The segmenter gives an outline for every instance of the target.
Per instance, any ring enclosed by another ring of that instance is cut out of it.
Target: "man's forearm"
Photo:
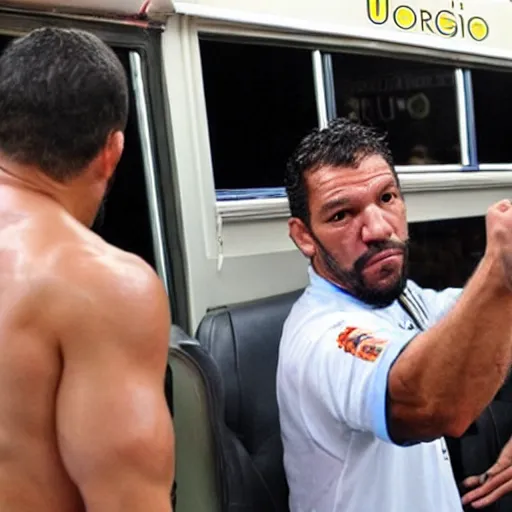
[[[496,264],[484,259],[466,287],[454,308],[434,327],[416,337],[404,351],[390,372],[389,387],[391,427],[395,436],[402,439],[437,437],[441,435],[461,435],[491,400],[503,382],[511,363],[512,353],[512,293],[500,281],[500,272],[496,271]]]

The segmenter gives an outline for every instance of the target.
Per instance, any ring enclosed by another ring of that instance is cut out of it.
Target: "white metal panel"
[[[146,2],[143,0],[11,0],[6,2],[2,2],[2,6],[18,8],[39,11],[51,11],[61,13],[75,13],[79,12],[109,15],[124,15],[129,16],[138,14],[145,6]],[[152,0],[147,7],[147,13],[151,16],[159,16],[171,14],[173,10],[172,0]]]
[[[169,135],[169,143],[173,150],[179,190],[180,214],[184,238],[188,289],[181,291],[188,297],[191,322],[189,328],[193,331],[208,308],[272,295],[303,287],[307,280],[306,270],[307,262],[289,239],[286,219],[288,212],[286,201],[278,199],[247,204],[243,202],[228,205],[216,203],[197,31],[198,22],[192,18],[179,16],[170,18],[163,39],[164,64],[172,129]],[[512,173],[500,172],[497,165],[491,172],[475,173],[452,172],[408,173],[401,176],[411,222],[483,215],[491,203],[506,197],[512,197]],[[223,222],[218,222],[219,213]]]
[[[298,0],[207,0],[184,1],[177,0],[174,4],[177,13],[208,19],[313,34],[325,34],[429,48],[463,54],[482,55],[506,59],[512,59],[512,40],[509,36],[509,28],[512,15],[512,2],[481,0],[338,0],[320,0],[314,1]]]
[[[414,222],[482,216],[485,215],[489,207],[496,202],[511,197],[512,191],[512,186],[502,188],[476,189],[470,191],[466,190],[438,190],[430,193],[420,192],[405,193],[409,222]]]
[[[215,287],[217,262],[216,239],[216,201],[210,155],[210,149],[203,90],[198,38],[194,25],[194,20],[184,17],[171,17],[163,34],[163,60],[168,98],[171,129],[169,136],[169,145],[174,153],[174,159],[180,195],[180,210],[185,250],[188,289],[182,291],[188,298],[191,323],[190,328],[194,328],[209,307],[217,303]]]

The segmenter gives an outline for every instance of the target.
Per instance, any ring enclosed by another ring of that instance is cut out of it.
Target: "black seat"
[[[223,383],[219,370],[214,360],[201,345],[178,328],[173,326],[169,356],[169,362],[174,378],[172,393],[173,397],[176,452],[177,512],[271,512],[274,507],[264,482],[252,463],[250,458],[234,433],[226,426]]]
[[[242,500],[245,504],[239,510],[254,512],[277,512],[288,511],[288,490],[282,460],[283,451],[281,442],[275,380],[279,345],[283,324],[293,304],[301,292],[297,291],[273,297],[217,309],[208,313],[200,323],[196,335],[200,343],[213,358],[220,372],[224,389],[225,425],[233,437],[234,450],[230,449],[227,463],[243,472],[242,478],[231,471],[222,471],[220,477],[223,485],[233,489],[243,485],[237,498]]]
[[[166,380],[166,391],[168,402],[173,404],[176,458],[175,477],[177,496],[176,511],[213,512],[222,512],[222,492],[220,488],[218,475],[219,471],[220,444],[214,434],[220,430],[214,427],[219,418],[223,423],[223,416],[219,409],[223,410],[220,386],[220,377],[214,361],[194,339],[189,336],[180,328],[173,325],[169,350],[169,368],[172,373],[172,386],[168,374]]]

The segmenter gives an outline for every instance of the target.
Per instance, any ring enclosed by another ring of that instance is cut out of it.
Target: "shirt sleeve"
[[[358,315],[352,314],[349,319],[341,318],[310,345],[310,350],[306,360],[300,386],[301,392],[301,406],[304,419],[310,430],[315,429],[315,417],[327,413],[338,422],[343,422],[352,429],[372,433],[385,442],[393,443],[388,430],[386,404],[389,372],[396,359],[414,336],[415,332],[400,330],[370,314]],[[317,411],[320,406],[324,411]]]

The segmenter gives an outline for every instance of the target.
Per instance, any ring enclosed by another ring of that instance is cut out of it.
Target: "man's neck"
[[[62,183],[54,180],[35,167],[31,166],[25,166],[20,164],[0,157],[0,187],[9,189],[18,195],[24,195],[33,203],[50,203],[65,210],[73,217],[80,222],[86,225],[90,222],[89,215],[79,207],[80,202],[75,199],[81,195],[74,183]]]

